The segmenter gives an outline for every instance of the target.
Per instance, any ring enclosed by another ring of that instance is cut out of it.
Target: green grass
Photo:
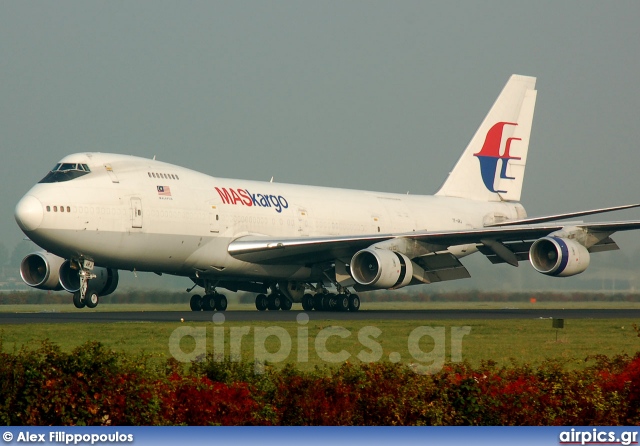
[[[216,327],[225,331],[225,356],[230,354],[230,332],[232,328],[247,327],[249,334],[241,338],[241,355],[244,360],[253,361],[256,350],[254,334],[270,327],[280,327],[288,333],[284,340],[291,338],[291,351],[288,356],[276,336],[268,336],[264,342],[258,341],[258,349],[265,345],[267,351],[273,353],[281,352],[286,357],[277,364],[296,363],[302,370],[333,363],[326,358],[343,350],[349,354],[348,361],[358,363],[358,353],[368,353],[381,361],[389,361],[391,353],[398,353],[402,363],[431,364],[415,359],[409,351],[409,335],[414,329],[425,326],[444,327],[445,336],[437,341],[445,347],[445,358],[447,362],[451,359],[452,327],[469,327],[470,332],[461,339],[461,358],[477,366],[482,360],[492,360],[503,366],[512,362],[538,364],[545,359],[555,358],[566,361],[568,368],[582,368],[586,356],[599,354],[612,355],[625,353],[631,355],[640,349],[640,339],[631,325],[634,321],[630,319],[565,320],[565,328],[558,331],[558,341],[550,320],[522,320],[374,321],[311,321],[304,325],[293,322],[268,323],[264,322],[228,322]],[[79,323],[6,325],[0,327],[3,351],[13,351],[22,347],[35,348],[46,338],[59,345],[66,352],[88,341],[96,340],[114,350],[133,355],[144,353],[158,360],[171,357],[169,342],[174,330],[189,327],[204,330],[207,353],[214,353],[214,323],[130,323],[84,324]],[[316,344],[319,333],[329,334],[326,329],[334,325],[341,325],[349,336],[345,338],[334,336],[327,338],[325,359]],[[308,361],[298,362],[298,345],[304,345],[304,330],[308,330]],[[179,351],[189,354],[197,346],[194,338],[187,336],[182,338]],[[433,338],[426,336],[416,345],[425,353],[431,353],[436,343]],[[375,328],[381,331],[380,337],[358,340],[358,333],[372,332]]]

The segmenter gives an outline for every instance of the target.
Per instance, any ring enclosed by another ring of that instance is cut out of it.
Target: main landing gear
[[[304,311],[358,311],[360,307],[360,300],[358,295],[342,293],[337,294],[320,292],[314,295],[307,293],[302,297],[302,306]],[[292,301],[281,292],[276,290],[268,295],[262,294],[257,294],[255,302],[256,308],[260,311],[268,310],[273,311],[282,310],[287,311],[292,308]]]
[[[280,310],[287,311],[291,310],[293,302],[285,295],[275,288],[268,296],[264,294],[259,294],[256,296],[255,303],[256,307],[259,311],[263,311],[267,310],[274,311]]]
[[[329,311],[342,312],[349,311],[354,312],[360,310],[360,300],[359,296],[350,292],[347,288],[334,283],[337,293],[330,293],[321,283],[317,286],[307,285],[294,282],[267,283],[265,288],[270,290],[269,294],[263,293],[257,294],[255,301],[256,309],[260,311],[276,311],[280,310],[287,311],[291,310],[294,302],[301,303],[304,311]],[[206,292],[205,296],[193,295],[190,301],[190,307],[192,311],[225,311],[227,307],[227,298],[216,291],[217,281],[206,281],[202,280],[186,291],[190,292],[197,286],[203,286]],[[305,293],[305,289],[311,291]]]
[[[306,311],[316,310],[317,311],[358,311],[360,307],[360,300],[358,295],[354,294],[339,293],[339,294],[321,292],[314,295],[308,293],[303,296],[302,303],[303,309]]]
[[[192,311],[225,311],[227,308],[228,302],[225,295],[217,292],[216,289],[217,282],[215,281],[205,280],[201,286],[203,286],[206,294],[203,296],[197,295],[193,295],[190,300],[190,307]],[[194,284],[193,288],[187,289],[187,293],[191,291],[198,285]]]
[[[228,302],[225,295],[215,292],[203,295],[205,296],[193,295],[191,298],[190,303],[190,307],[192,311],[226,311]]]

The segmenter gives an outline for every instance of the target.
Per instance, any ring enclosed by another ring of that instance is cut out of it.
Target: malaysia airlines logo
[[[518,142],[522,138],[508,138],[505,143],[503,154],[501,156],[501,149],[503,132],[504,126],[517,126],[517,123],[507,122],[498,122],[489,129],[483,146],[480,152],[474,154],[479,160],[482,179],[487,189],[492,192],[497,193],[508,193],[504,190],[496,190],[494,184],[499,161],[501,161],[500,179],[507,179],[512,180],[516,178],[507,176],[507,168],[509,160],[520,160],[520,157],[515,157],[510,155],[511,144],[514,140]]]

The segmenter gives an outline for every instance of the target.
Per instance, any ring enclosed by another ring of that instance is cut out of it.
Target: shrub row
[[[172,359],[161,365],[145,357],[132,358],[110,351],[98,343],[88,343],[67,354],[47,341],[39,349],[0,353],[0,424],[11,425],[255,425],[636,425],[640,424],[640,355],[590,358],[584,370],[568,371],[559,362],[549,361],[536,368],[526,365],[499,367],[489,362],[475,368],[465,364],[450,365],[435,375],[421,375],[408,366],[383,363],[360,365],[345,364],[337,370],[319,369],[303,373],[291,366],[280,369],[266,367],[262,373],[255,373],[253,364],[216,361],[210,357],[187,368]]]

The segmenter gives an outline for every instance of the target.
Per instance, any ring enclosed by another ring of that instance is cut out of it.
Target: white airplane
[[[45,251],[31,253],[21,263],[21,275],[26,284],[39,289],[69,291],[77,308],[97,306],[100,297],[113,293],[118,283],[118,270],[144,271],[190,277],[196,285],[204,288],[205,296],[193,295],[190,301],[192,311],[226,310],[227,300],[217,289],[255,292],[257,310],[289,310],[293,303],[301,303],[304,310],[358,311],[361,301],[355,292],[402,287],[470,277],[460,258],[479,251],[493,262],[515,265],[528,258],[536,271],[551,276],[570,276],[583,272],[589,265],[591,253],[619,248],[609,236],[615,232],[640,228],[640,221],[593,223],[554,223],[570,218],[640,206],[630,205],[528,219],[520,199],[536,97],[535,78],[513,74],[441,188],[433,197],[261,182],[213,177],[171,164],[130,156],[101,153],[78,153],[65,157],[17,203],[15,219],[25,234]]]

